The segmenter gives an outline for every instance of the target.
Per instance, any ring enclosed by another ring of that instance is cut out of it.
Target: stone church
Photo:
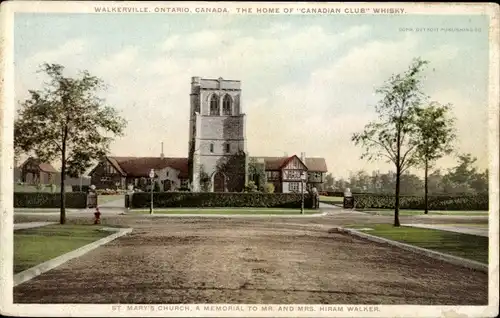
[[[139,188],[147,187],[149,171],[154,168],[157,181],[161,184],[160,191],[168,191],[189,190],[195,192],[241,192],[249,180],[258,181],[255,175],[249,175],[249,163],[253,166],[260,165],[265,174],[265,182],[274,184],[275,192],[299,192],[302,183],[301,176],[306,175],[306,188],[316,187],[321,188],[327,168],[325,158],[306,157],[305,154],[279,157],[249,157],[246,142],[246,117],[241,104],[241,82],[236,80],[211,79],[191,77],[188,157],[164,157],[163,153],[158,157],[106,157],[89,173],[96,188],[119,188],[124,189],[131,184]]]
[[[218,79],[203,79],[199,77],[193,77],[191,84],[191,99],[189,133],[189,153],[188,157],[190,177],[193,191],[241,192],[247,180],[247,174],[248,156],[246,147],[245,128],[245,117],[241,105],[241,81]],[[203,189],[204,185],[208,185]]]

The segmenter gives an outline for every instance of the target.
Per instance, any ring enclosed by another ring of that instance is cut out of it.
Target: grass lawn
[[[159,214],[222,214],[233,215],[231,214],[240,215],[254,214],[257,215],[300,215],[300,209],[290,209],[268,208],[255,208],[251,209],[245,208],[234,208],[230,209],[220,208],[206,208],[200,209],[178,208],[173,208],[171,209],[154,209],[152,213]],[[130,212],[145,214],[149,214],[149,209],[134,209]],[[314,214],[321,213],[320,210],[304,209],[304,214]]]
[[[463,216],[465,215],[470,216],[488,216],[488,211],[464,211],[442,210],[429,210],[429,213],[426,215],[456,215]],[[367,213],[381,215],[394,215],[394,209],[371,209],[367,210],[359,209],[357,210]],[[424,210],[405,210],[399,210],[399,215],[404,216],[425,215]]]
[[[343,197],[325,196],[320,196],[320,202],[332,204],[343,204]]]
[[[365,233],[397,241],[436,251],[456,256],[481,262],[487,264],[488,262],[488,237],[478,236],[431,229],[424,229],[409,227],[395,227],[389,224],[368,224],[366,225],[360,225],[346,226],[346,228],[370,228],[374,230],[364,230]]]
[[[111,233],[97,230],[103,225],[51,225],[42,227],[14,231],[14,273],[18,273],[44,262],[88,244],[99,239],[110,235]]]
[[[102,204],[107,202],[114,201],[122,200],[123,202],[123,206],[125,206],[125,196],[123,195],[104,195],[100,194],[102,195],[98,195],[98,204]]]

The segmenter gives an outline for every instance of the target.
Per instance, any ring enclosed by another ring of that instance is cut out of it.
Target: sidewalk
[[[14,230],[28,229],[31,228],[41,227],[53,224],[58,224],[55,222],[28,222],[24,223],[18,223],[14,224]]]
[[[450,225],[428,224],[400,224],[403,226],[422,228],[439,230],[452,232],[479,236],[488,237],[488,227],[482,228],[476,228],[459,225],[459,224],[451,226]]]

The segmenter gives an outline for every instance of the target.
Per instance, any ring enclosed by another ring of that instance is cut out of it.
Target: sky
[[[111,154],[119,156],[160,156],[163,141],[165,156],[186,157],[188,152],[189,104],[191,76],[242,80],[242,108],[247,117],[246,126],[247,148],[251,156],[278,156],[304,153],[312,157],[325,157],[329,171],[336,177],[347,177],[349,173],[363,169],[369,172],[395,170],[383,161],[371,163],[361,159],[362,149],[353,144],[351,136],[377,117],[374,106],[380,97],[374,93],[392,74],[404,72],[414,57],[421,57],[431,62],[425,74],[424,91],[435,101],[452,104],[458,136],[455,149],[461,153],[469,153],[478,158],[477,167],[484,170],[488,164],[488,21],[486,16],[408,15],[267,15],[165,14],[68,14],[16,13],[14,30],[15,86],[16,102],[26,99],[28,90],[42,87],[43,79],[37,71],[42,62],[63,64],[70,76],[83,69],[101,78],[109,87],[102,95],[128,122],[124,137],[116,138],[111,147]],[[481,28],[480,32],[414,31],[419,27],[430,28]],[[438,166],[445,169],[456,165],[456,158],[448,157],[438,161]],[[403,31],[403,27],[415,30]]]

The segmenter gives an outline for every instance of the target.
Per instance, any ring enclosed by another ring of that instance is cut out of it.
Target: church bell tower
[[[246,118],[241,106],[241,82],[234,80],[226,80],[222,78],[214,79],[206,79],[194,76],[191,81],[189,139],[189,157],[188,155],[190,181],[193,192],[241,192],[246,184],[248,159],[245,134],[245,122]]]

